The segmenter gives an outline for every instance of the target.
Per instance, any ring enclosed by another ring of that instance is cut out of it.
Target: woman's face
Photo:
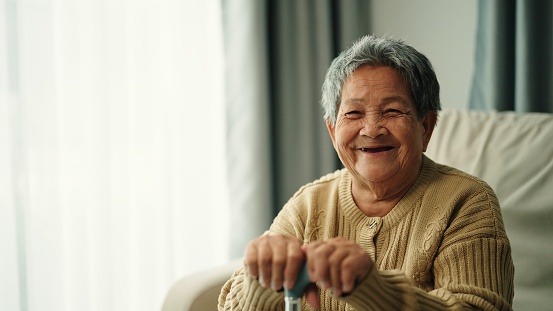
[[[421,121],[417,117],[417,112],[408,85],[395,69],[383,66],[364,66],[357,69],[343,84],[341,101],[335,126],[327,122],[327,126],[335,149],[344,165],[353,174],[354,182],[360,182],[364,184],[377,183],[394,187],[409,186],[417,177],[422,161],[422,154],[426,148],[436,121],[436,113],[428,113]]]

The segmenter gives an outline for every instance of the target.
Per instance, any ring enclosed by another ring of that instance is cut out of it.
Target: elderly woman
[[[245,250],[244,267],[236,272],[223,288],[219,301],[219,310],[284,310],[283,288],[293,287],[302,264],[306,261],[309,278],[315,285],[308,287],[303,304],[304,309],[319,308],[323,310],[511,310],[514,271],[509,241],[505,232],[498,201],[493,191],[485,182],[453,168],[435,163],[423,154],[430,140],[440,108],[438,82],[428,58],[409,46],[393,39],[365,36],[335,59],[328,70],[323,87],[322,104],[330,138],[345,168],[304,186],[291,198],[275,219],[268,232],[250,243]]]

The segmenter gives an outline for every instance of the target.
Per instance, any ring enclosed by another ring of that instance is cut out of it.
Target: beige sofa
[[[515,310],[553,310],[553,114],[500,112],[454,111],[442,111],[426,155],[438,162],[453,166],[480,177],[491,185],[499,197],[507,232],[511,241],[515,266],[515,297],[513,306]],[[217,309],[217,297],[221,287],[231,274],[242,262],[238,259],[225,266],[182,278],[169,290],[161,311],[201,311]]]

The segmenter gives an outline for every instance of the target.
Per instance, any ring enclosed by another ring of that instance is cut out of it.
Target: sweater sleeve
[[[373,270],[352,294],[342,299],[358,310],[512,310],[508,301],[511,288],[503,284],[512,284],[507,279],[513,276],[511,269],[512,263],[508,254],[510,248],[507,240],[477,239],[458,243],[444,250],[438,257],[434,263],[434,269],[436,289],[426,292],[413,286],[403,272],[398,270],[384,271]]]
[[[219,297],[218,310],[284,310],[284,303],[283,292],[279,293],[274,291],[269,288],[265,288],[260,285],[258,281],[245,275],[243,268],[239,268],[233,275],[230,280],[227,281],[223,287]]]

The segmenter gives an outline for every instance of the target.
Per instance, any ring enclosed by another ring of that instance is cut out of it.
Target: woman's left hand
[[[317,283],[323,290],[331,288],[334,295],[338,296],[351,293],[359,282],[365,279],[373,267],[373,262],[369,255],[360,246],[353,242],[342,238],[334,238],[329,240],[313,242],[303,245],[302,249],[307,258],[307,268],[311,281]]]

